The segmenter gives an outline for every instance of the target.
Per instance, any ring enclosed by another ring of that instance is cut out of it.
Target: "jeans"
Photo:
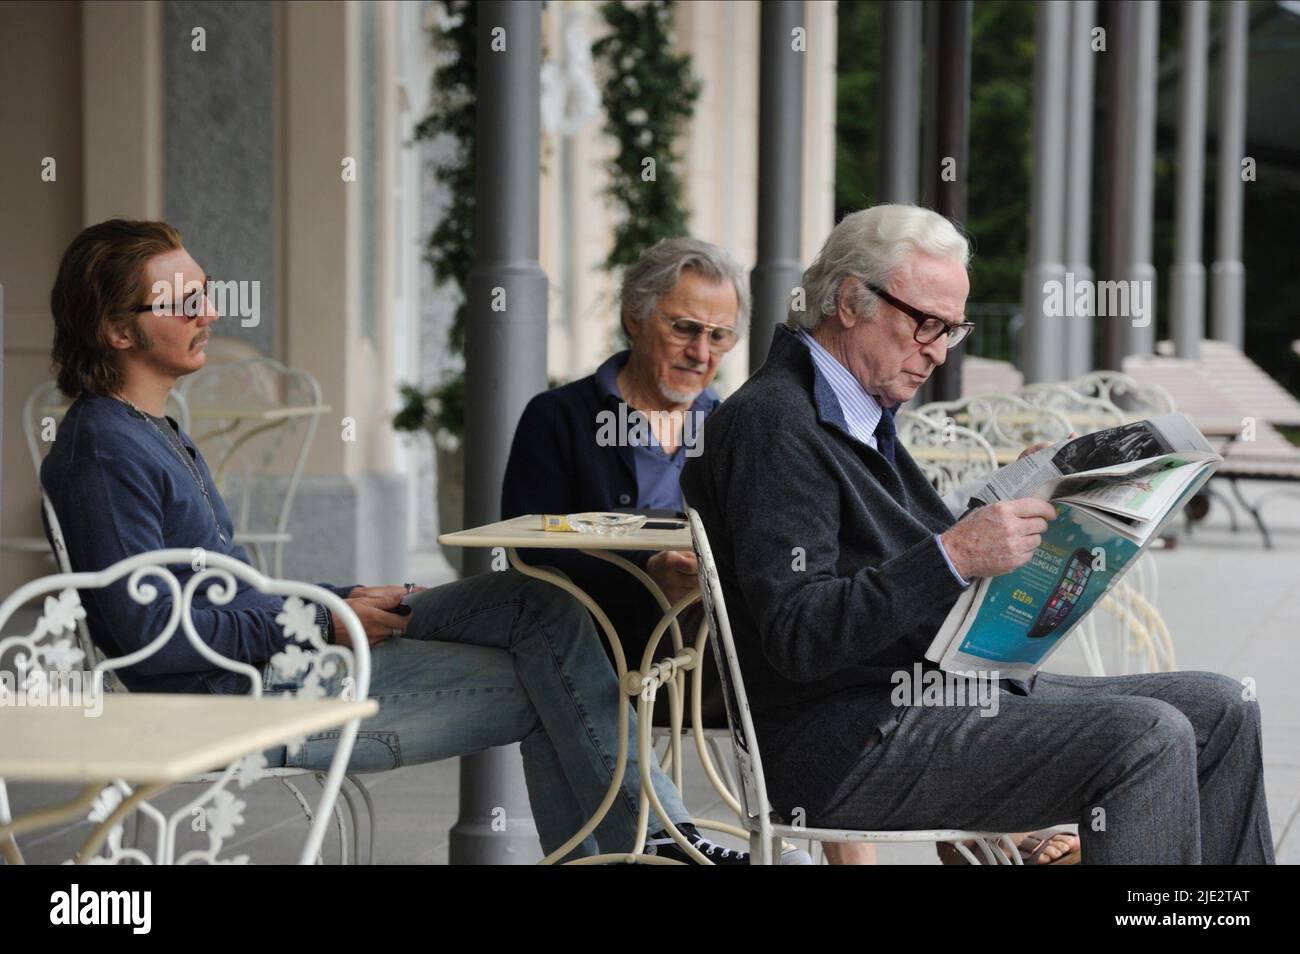
[[[597,809],[613,777],[617,751],[618,706],[627,704],[586,608],[559,588],[511,570],[482,574],[420,593],[408,600],[413,610],[404,636],[372,646],[369,697],[379,702],[380,712],[362,722],[349,763],[349,772],[374,772],[474,753],[520,741],[528,793],[543,850],[547,855],[570,838]],[[573,854],[582,855],[630,850],[634,840],[640,794],[635,715],[629,713],[628,762],[619,793],[602,822]],[[292,757],[281,748],[266,753],[270,764],[324,770],[329,766],[340,732],[336,730],[311,735]],[[651,770],[654,789],[673,823],[690,822],[677,790],[655,762]],[[263,690],[269,694],[294,688],[268,669]],[[649,832],[661,828],[652,809]]]
[[[1084,864],[1272,864],[1274,857],[1264,786],[1259,705],[1231,678],[1206,672],[1167,672],[1107,677],[1079,677],[1039,673],[1029,696],[1001,692],[997,715],[985,719],[974,706],[907,707],[893,732],[868,749],[825,810],[810,825],[863,829],[953,828],[1014,832],[1078,822]]]

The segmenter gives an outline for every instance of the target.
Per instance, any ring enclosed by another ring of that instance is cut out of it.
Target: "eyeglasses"
[[[182,317],[191,321],[204,314],[203,299],[212,300],[213,285],[218,281],[208,277],[201,287],[195,287],[188,291],[180,303],[170,302],[172,286],[168,285],[168,291],[158,296],[154,302],[135,306],[131,309],[132,313],[144,313],[151,312],[164,316]],[[189,287],[192,283],[187,282],[185,286]]]
[[[690,344],[702,333],[707,334],[706,341],[710,350],[716,354],[727,353],[736,343],[739,337],[733,327],[706,323],[686,318],[673,318],[660,314],[659,317],[670,325],[670,336],[673,341],[680,344]]]
[[[952,348],[961,344],[974,328],[974,323],[968,322],[950,323],[939,317],[922,311],[902,301],[877,286],[867,283],[866,287],[883,300],[912,319],[917,325],[914,334],[914,341],[923,344],[928,344],[947,334],[947,347]]]

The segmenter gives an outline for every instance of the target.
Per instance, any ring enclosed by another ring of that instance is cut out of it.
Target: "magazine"
[[[925,655],[948,671],[997,671],[1001,677],[1024,679],[1032,675],[1120,579],[1142,551],[1210,478],[1222,459],[1183,414],[1173,413],[1085,435],[1050,446],[998,470],[972,497],[973,506],[1033,496],[1051,502],[1056,512],[1030,561],[1007,574],[978,580],[959,597]]]

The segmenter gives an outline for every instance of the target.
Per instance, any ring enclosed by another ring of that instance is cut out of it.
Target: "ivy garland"
[[[477,4],[468,0],[442,0],[446,13],[435,41],[444,58],[434,72],[430,111],[414,130],[414,142],[431,141],[445,132],[456,145],[448,156],[432,163],[432,174],[449,192],[451,203],[426,242],[424,261],[432,267],[436,283],[454,285],[460,294],[448,337],[448,351],[455,356],[463,356],[467,310],[467,278],[474,263],[475,181],[476,142],[475,138],[477,75],[476,42]],[[458,441],[463,436],[465,385],[463,369],[446,374],[442,382],[426,392],[412,385],[401,385],[402,406],[392,421],[396,431],[429,431],[436,437],[442,432]]]
[[[605,192],[621,213],[605,268],[611,271],[635,262],[642,252],[661,239],[687,234],[687,212],[683,200],[683,185],[677,170],[679,159],[673,145],[679,132],[692,115],[701,85],[691,72],[689,54],[674,54],[672,24],[675,0],[653,0],[635,5],[612,0],[601,5],[601,13],[611,32],[593,44],[593,54],[604,74],[603,106],[606,116],[604,131],[619,143],[618,153],[606,164],[610,183]]]
[[[674,142],[682,126],[691,118],[701,85],[691,72],[689,55],[672,53],[674,0],[650,0],[635,5],[609,0],[600,9],[610,32],[592,46],[606,79],[602,102],[606,116],[604,131],[619,143],[619,153],[606,164],[610,182],[604,193],[621,211],[606,269],[611,271],[636,261],[640,254],[660,239],[687,234],[687,217]],[[469,0],[442,0],[446,11],[436,41],[445,58],[435,71],[430,111],[415,129],[414,141],[429,141],[446,132],[457,144],[449,156],[434,163],[432,173],[451,195],[450,205],[427,241],[424,257],[439,284],[453,284],[461,293],[448,338],[449,353],[463,356],[467,310],[466,280],[474,262],[475,177],[475,134],[477,5]],[[402,405],[392,424],[398,431],[444,433],[459,441],[464,431],[464,372],[457,370],[427,392],[407,383],[401,386]]]

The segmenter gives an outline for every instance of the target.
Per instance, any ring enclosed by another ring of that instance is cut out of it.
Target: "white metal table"
[[[72,706],[0,707],[0,779],[87,783],[80,796],[66,804],[36,811],[0,826],[0,844],[11,862],[21,862],[14,836],[81,816],[104,789],[120,778],[134,789],[91,834],[78,853],[77,862],[84,865],[94,856],[111,830],[142,801],[173,785],[253,753],[378,712],[375,700],[314,699],[186,694],[104,693],[102,714],[88,718],[85,708]],[[330,813],[338,788],[336,784],[321,805],[321,816]]]
[[[642,862],[662,860],[643,854],[650,806],[654,808],[668,831],[697,863],[706,861],[676,831],[655,793],[650,778],[653,701],[660,686],[668,687],[672,717],[670,749],[674,774],[679,781],[682,758],[680,737],[687,671],[696,671],[692,684],[692,723],[705,772],[726,803],[739,813],[739,803],[720,778],[708,754],[703,733],[699,666],[707,640],[707,623],[702,624],[693,645],[684,645],[677,617],[700,598],[697,588],[672,606],[650,575],[616,551],[692,551],[691,535],[684,521],[679,529],[638,529],[619,536],[542,529],[542,515],[527,515],[438,536],[438,543],[453,546],[504,549],[512,566],[525,575],[551,583],[579,599],[595,617],[611,647],[619,683],[629,700],[637,698],[639,764],[642,796],[636,841],[629,853],[579,859],[583,864],[622,860]],[[516,552],[520,549],[571,549],[616,565],[640,581],[649,590],[663,612],[637,669],[629,669],[619,636],[603,609],[584,591],[563,576],[525,563]],[[627,754],[628,705],[619,710],[619,748],[613,780],[595,814],[563,845],[542,861],[550,864],[565,856],[595,829],[614,802],[626,768]],[[654,663],[658,642],[671,631],[674,655]],[[741,828],[716,822],[700,822],[702,826],[748,838]]]

